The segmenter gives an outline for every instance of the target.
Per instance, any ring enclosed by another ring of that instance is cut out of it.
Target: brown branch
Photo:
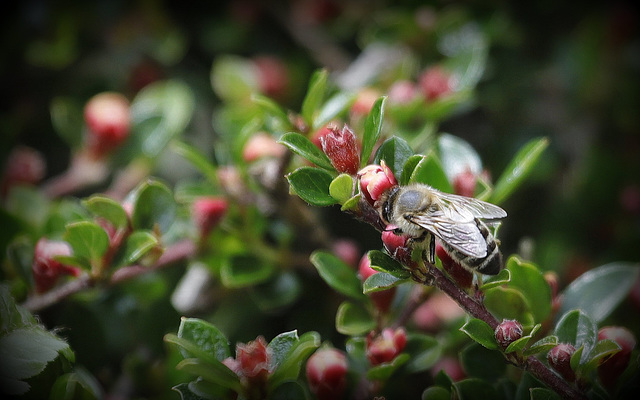
[[[197,248],[196,244],[189,240],[183,240],[168,247],[162,255],[154,265],[147,267],[135,265],[122,268],[114,272],[105,286],[113,286],[134,278],[141,275],[167,267],[179,261],[184,260],[192,256],[196,252]],[[22,306],[31,312],[39,311],[47,308],[59,302],[72,295],[94,287],[98,284],[98,280],[86,274],[55,289],[40,295],[35,295],[27,299]]]

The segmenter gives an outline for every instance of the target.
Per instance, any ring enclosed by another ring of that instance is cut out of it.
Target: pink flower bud
[[[195,200],[192,206],[192,219],[202,237],[206,237],[219,222],[226,213],[228,208],[228,204],[226,199],[222,197],[211,196],[209,197],[202,197]]]
[[[467,168],[465,171],[458,174],[454,177],[453,185],[454,193],[463,196],[470,197],[474,197],[477,178],[475,174],[471,170]]]
[[[60,277],[64,275],[78,276],[81,272],[79,268],[68,266],[54,259],[57,256],[68,256],[72,255],[72,250],[69,244],[63,241],[49,240],[45,238],[41,238],[37,243],[34,250],[34,257],[32,265],[32,270],[35,282],[37,292],[42,293],[47,291],[52,288]]]
[[[382,195],[384,192],[397,185],[397,181],[393,173],[382,159],[380,165],[368,165],[358,172],[358,175],[360,179],[360,188],[362,193],[370,204],[374,204]]]
[[[353,116],[359,117],[365,116],[369,114],[373,106],[380,96],[380,94],[377,90],[370,88],[365,88],[359,92],[353,105],[351,106],[350,111]]]
[[[261,335],[257,339],[246,344],[239,343],[236,347],[236,359],[239,364],[239,376],[247,378],[251,381],[262,381],[266,382],[269,372],[269,361],[270,357],[265,339]]]
[[[334,241],[332,245],[332,250],[334,254],[348,265],[354,267],[356,266],[359,260],[360,251],[356,242],[350,239],[339,239]]]
[[[253,60],[258,72],[258,84],[261,92],[268,96],[279,98],[286,94],[289,84],[289,73],[285,64],[279,58],[268,56],[260,56],[262,57],[257,57]]]
[[[389,289],[381,291],[369,293],[369,296],[376,308],[378,310],[382,313],[386,313],[389,309],[396,293],[396,288],[394,287]],[[363,282],[371,276],[379,272],[371,268],[370,261],[367,255],[365,254],[360,261],[358,270],[360,278]]]
[[[405,104],[411,102],[415,98],[417,93],[417,89],[415,83],[407,80],[401,80],[393,83],[388,92],[389,102],[396,104]]]
[[[521,324],[516,320],[511,320],[503,319],[503,321],[496,327],[495,332],[495,337],[499,345],[504,349],[505,349],[513,342],[521,338],[523,334],[523,329]]]
[[[372,366],[374,366],[391,361],[401,353],[406,344],[406,331],[402,328],[398,328],[395,330],[386,327],[377,337],[372,331],[366,338],[366,356]]]
[[[259,132],[250,137],[243,148],[243,159],[247,162],[251,162],[264,157],[273,157],[278,158],[284,155],[286,151],[286,147],[278,143],[272,136],[265,132]]]
[[[316,351],[308,360],[306,366],[306,374],[310,389],[316,396],[320,400],[329,400],[341,398],[346,386],[346,377],[348,369],[348,362],[344,353],[338,350],[331,348],[323,348]]]
[[[412,250],[408,246],[408,237],[403,235],[399,235],[394,232],[397,226],[393,224],[389,224],[381,234],[381,238],[384,246],[388,253],[397,260],[405,264],[410,265],[411,263],[411,256]]]
[[[609,326],[599,329],[598,336],[599,340],[609,339],[614,341],[621,347],[620,351],[612,355],[601,363],[598,368],[598,374],[603,385],[607,387],[613,387],[622,373],[623,373],[629,364],[631,357],[631,353],[636,344],[636,340],[633,334],[627,328],[616,326]]]
[[[440,243],[436,242],[436,255],[441,261],[444,269],[454,280],[461,288],[470,288],[473,282],[473,274],[462,266],[447,253],[445,249]]]
[[[571,356],[575,353],[576,349],[570,344],[561,343],[552,348],[547,355],[547,359],[551,367],[555,370],[568,381],[571,382],[575,381],[575,373],[572,369],[570,363]]]
[[[17,184],[36,184],[44,178],[46,171],[46,165],[43,155],[39,152],[29,147],[24,146],[20,146],[13,149],[9,154],[5,164],[2,179],[2,194],[8,193],[9,188]]]
[[[321,148],[328,157],[336,170],[341,173],[347,173],[354,176],[358,171],[360,164],[360,159],[359,148],[356,136],[352,130],[345,124],[341,131],[334,125],[329,126],[329,132],[320,138]]]
[[[453,89],[453,83],[450,75],[441,68],[439,67],[432,67],[423,72],[418,79],[418,83],[422,91],[425,98],[429,101],[433,101],[449,95]]]
[[[121,94],[110,92],[105,92],[92,97],[87,103],[84,110],[84,117],[89,133],[87,140],[88,149],[91,154],[98,157],[107,154],[122,144],[128,136],[130,131],[130,108],[129,101]]]

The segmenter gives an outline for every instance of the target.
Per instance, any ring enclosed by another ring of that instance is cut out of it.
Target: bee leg
[[[435,263],[435,247],[436,249],[435,241],[435,237],[432,233],[427,233],[428,235],[427,239],[428,243],[428,257],[429,261],[433,266]]]

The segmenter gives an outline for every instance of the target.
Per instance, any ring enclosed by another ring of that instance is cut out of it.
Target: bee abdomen
[[[473,257],[465,254],[454,248],[443,241],[442,244],[449,255],[462,266],[470,270],[474,270],[486,275],[495,275],[499,273],[503,266],[503,258],[496,241],[485,224],[476,218],[476,223],[487,245],[487,255],[482,258]]]

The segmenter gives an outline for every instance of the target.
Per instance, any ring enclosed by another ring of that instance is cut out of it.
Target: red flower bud
[[[278,158],[284,155],[286,151],[286,147],[278,143],[272,136],[265,132],[259,132],[249,138],[244,147],[243,152],[243,159],[247,162],[251,162],[263,157],[273,157]]]
[[[369,293],[369,296],[378,311],[385,313],[389,310],[397,289],[394,287],[389,289],[381,291]],[[366,253],[361,259],[359,265],[359,272],[360,278],[363,282],[371,276],[379,272],[371,268],[370,261]]]
[[[389,328],[385,328],[377,337],[372,331],[366,338],[366,356],[372,366],[374,366],[391,361],[401,353],[407,342],[405,328],[398,328],[395,331]]]
[[[42,293],[47,291],[54,286],[58,279],[64,275],[78,276],[82,270],[78,268],[65,265],[54,259],[57,256],[68,256],[72,255],[72,250],[70,246],[67,242],[61,241],[49,240],[45,238],[41,238],[37,243],[34,250],[34,257],[32,265],[32,270],[35,282],[37,292]]]
[[[6,194],[11,187],[17,184],[35,184],[44,178],[46,171],[46,165],[43,155],[39,152],[29,147],[24,146],[20,146],[13,149],[8,156],[4,168],[2,179],[2,194]]]
[[[453,186],[455,194],[456,194],[468,197],[474,197],[477,178],[475,174],[468,168],[466,170],[458,174],[454,177]]]
[[[306,366],[306,374],[310,389],[316,396],[320,400],[329,400],[341,398],[346,386],[346,376],[348,369],[348,364],[347,359],[343,352],[332,348],[322,348],[315,352],[308,360]]]
[[[315,146],[321,149],[322,149],[321,138],[327,135],[332,131],[331,128],[335,129],[335,127],[334,123],[330,123],[326,125],[317,130],[311,135],[310,139]],[[299,130],[302,131],[304,130]]]
[[[620,351],[612,355],[601,363],[598,368],[598,374],[603,385],[607,387],[613,387],[622,373],[623,373],[629,364],[631,357],[631,353],[636,344],[636,340],[633,334],[627,328],[616,326],[608,326],[600,329],[598,333],[598,340],[611,339],[621,347]]]
[[[332,164],[337,171],[341,173],[347,173],[354,176],[357,172],[360,164],[360,159],[359,148],[356,136],[352,130],[345,124],[341,131],[338,128],[332,125],[328,127],[330,132],[320,137],[320,141],[322,149],[329,158]]]
[[[374,204],[381,196],[384,192],[397,185],[397,181],[393,173],[382,159],[380,165],[371,164],[365,167],[357,173],[360,179],[360,188],[362,193],[370,204]]]
[[[226,199],[222,197],[211,196],[209,197],[202,197],[195,200],[192,206],[192,218],[198,230],[201,237],[206,237],[219,222],[226,213],[228,208],[228,204]]]
[[[84,117],[89,133],[87,140],[87,145],[90,153],[95,156],[102,156],[110,152],[122,144],[128,136],[130,131],[130,108],[129,101],[121,94],[110,92],[105,92],[92,97],[87,103],[84,110]]]
[[[397,226],[393,224],[389,224],[381,234],[381,238],[384,246],[388,253],[397,260],[405,264],[411,264],[411,249],[407,247],[408,241],[408,237],[403,235],[398,235],[394,232]]]
[[[429,101],[433,101],[449,95],[453,89],[453,83],[450,75],[440,67],[432,67],[423,72],[418,79],[418,83],[425,97]]]
[[[355,267],[359,261],[360,251],[356,242],[350,239],[339,239],[334,241],[332,245],[332,250],[335,255],[340,259],[350,266]]]
[[[410,102],[416,97],[417,91],[416,85],[412,81],[402,80],[400,81],[396,81],[389,89],[388,94],[389,98],[389,102],[396,104],[405,104]]]
[[[513,342],[521,338],[523,334],[523,329],[521,324],[516,320],[511,320],[503,319],[503,321],[496,327],[495,332],[495,337],[499,345],[504,349],[505,349]]]
[[[436,255],[441,261],[444,269],[454,280],[461,288],[470,288],[473,282],[473,273],[463,267],[447,253],[443,246],[440,243],[436,242]]]
[[[261,335],[257,339],[246,344],[239,343],[236,347],[236,359],[239,364],[239,375],[243,377],[247,378],[251,381],[265,381],[265,383],[269,373],[269,361],[270,357],[265,339]]]
[[[285,94],[289,84],[289,74],[286,66],[279,58],[268,56],[262,56],[254,59],[253,62],[257,68],[258,76],[258,84],[261,92],[268,96],[279,98]]]
[[[548,352],[547,359],[551,367],[555,370],[568,381],[571,382],[575,381],[575,373],[572,369],[570,363],[571,356],[575,353],[576,349],[570,344],[561,343],[557,345]]]

